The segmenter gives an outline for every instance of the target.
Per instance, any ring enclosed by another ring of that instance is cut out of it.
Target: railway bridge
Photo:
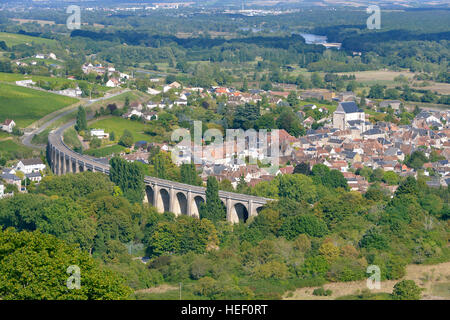
[[[185,215],[199,217],[199,213],[200,205],[206,201],[206,188],[147,176],[143,179],[146,185],[144,201],[151,204],[156,207],[159,212],[172,212],[178,215]],[[47,149],[47,157],[53,172],[58,175],[62,175],[68,173],[77,173],[85,171],[100,172],[105,174],[109,174],[110,164],[103,162],[99,159],[77,153],[65,144],[62,138],[64,131],[75,123],[72,121],[53,131],[49,135]],[[219,196],[226,207],[227,215],[227,220],[233,223],[241,221],[245,221],[251,217],[256,216],[261,208],[271,199],[230,192],[219,191]]]

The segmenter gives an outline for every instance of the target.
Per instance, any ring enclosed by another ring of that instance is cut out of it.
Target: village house
[[[42,181],[42,176],[40,172],[31,172],[33,173],[26,174],[25,177],[31,181],[36,183],[40,183],[41,179]]]
[[[21,171],[25,174],[29,174],[30,173],[44,171],[46,167],[45,165],[40,158],[34,158],[30,159],[24,159],[19,161],[16,165],[14,169],[17,171]]]
[[[402,103],[400,100],[387,100],[380,102],[379,106],[381,107],[379,108],[388,108],[389,106],[393,109],[397,111],[399,110]]]
[[[16,124],[13,120],[9,119],[7,119],[1,124],[0,125],[0,129],[9,133],[12,133],[14,128],[16,125]]]

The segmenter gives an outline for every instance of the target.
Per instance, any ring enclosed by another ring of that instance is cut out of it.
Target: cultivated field
[[[3,121],[8,118],[14,120],[19,128],[24,128],[48,114],[77,102],[79,100],[72,98],[23,87],[2,83],[0,86],[0,121]]]
[[[151,141],[151,137],[144,132],[146,125],[140,122],[121,118],[119,117],[110,117],[108,118],[92,122],[89,124],[89,128],[94,128],[103,129],[109,133],[114,132],[117,140],[121,136],[126,129],[130,131],[133,135],[135,141],[145,140],[146,141]]]
[[[411,265],[407,266],[405,279],[415,280],[416,284],[425,289],[423,293],[423,299],[450,299],[450,261],[435,265]],[[332,290],[332,296],[314,296],[312,293],[316,287],[310,287],[298,289],[293,293],[285,295],[285,299],[300,300],[335,299],[339,297],[353,295],[367,288],[367,281],[355,281],[349,282],[330,283],[323,286],[326,290]],[[381,282],[381,289],[375,289],[370,292],[377,293],[392,293],[393,287],[399,280],[390,280]]]
[[[55,40],[36,37],[29,36],[25,35],[15,34],[10,33],[0,32],[0,41],[5,41],[8,46],[9,47],[20,44],[30,44],[34,43],[39,44],[45,44],[52,45],[57,44]]]

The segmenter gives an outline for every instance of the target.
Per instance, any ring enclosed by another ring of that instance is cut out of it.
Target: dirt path
[[[159,293],[157,294],[163,293],[169,291],[178,289],[178,287],[165,284],[163,284],[163,285],[155,287],[144,289],[138,290],[134,292],[135,294],[142,293]]]
[[[450,299],[450,292],[447,288],[447,295],[437,295],[433,293],[436,285],[443,286],[450,285],[450,261],[435,265],[411,265],[407,266],[405,279],[414,280],[416,284],[425,289],[423,293],[423,299]],[[367,288],[366,280],[362,281],[346,282],[324,284],[323,288],[332,290],[332,295],[328,297],[316,296],[312,294],[313,290],[318,287],[311,287],[301,288],[294,291],[293,294],[288,292],[284,295],[284,299],[297,300],[324,300],[335,299],[340,296],[351,295]],[[391,293],[393,289],[393,286],[400,280],[391,280],[381,282],[381,288],[372,290],[371,292],[376,293],[382,292]]]

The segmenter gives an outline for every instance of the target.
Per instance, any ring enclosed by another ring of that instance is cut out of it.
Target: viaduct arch
[[[206,188],[184,184],[172,181],[146,176],[144,180],[146,186],[144,202],[150,203],[161,213],[167,211],[173,212],[177,215],[186,215],[195,217],[199,217],[200,207],[206,200]],[[86,171],[101,172],[108,175],[110,167],[108,163],[101,162],[99,159],[77,153],[70,148],[63,142],[62,137],[63,132],[75,122],[72,121],[49,134],[47,149],[47,158],[54,174],[61,175],[68,173],[77,173]],[[261,208],[272,199],[264,198],[230,192],[219,191],[219,196],[227,209],[227,220],[233,223],[244,222],[250,218],[256,216]]]

